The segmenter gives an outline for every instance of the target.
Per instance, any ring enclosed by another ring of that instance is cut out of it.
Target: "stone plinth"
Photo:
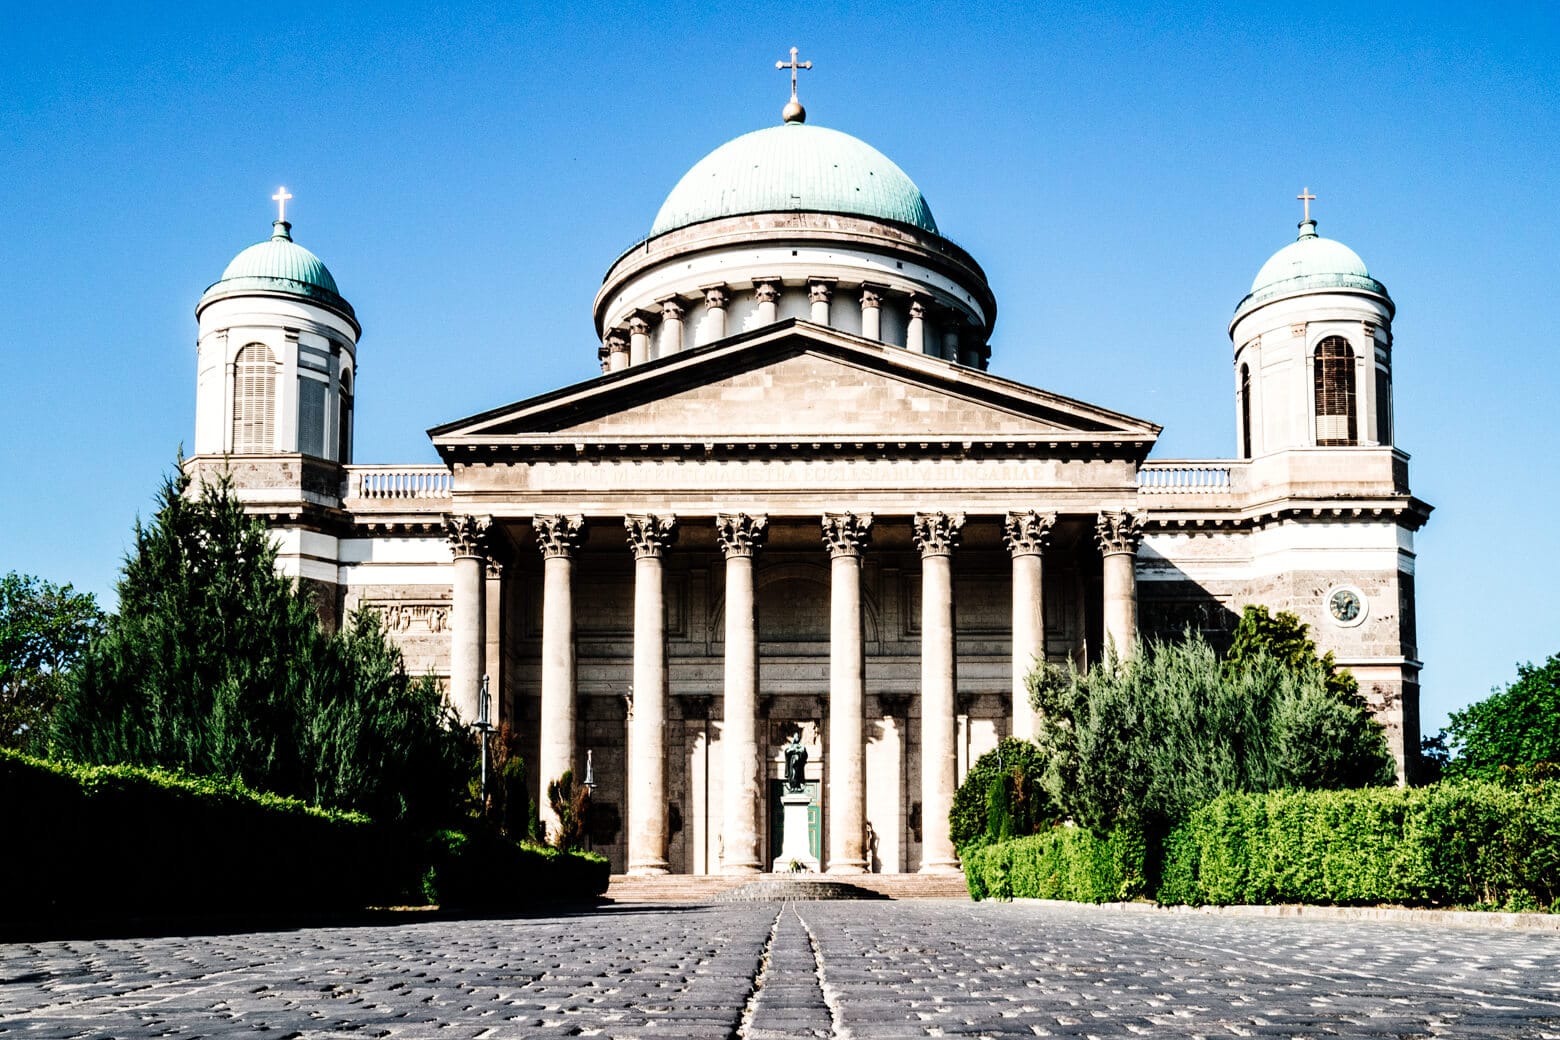
[[[813,872],[818,872],[821,866],[817,858],[811,854],[808,837],[808,810],[811,799],[809,794],[805,791],[783,793],[781,800],[783,808],[781,851],[774,861],[772,869],[778,873],[788,872],[792,862],[800,863]]]

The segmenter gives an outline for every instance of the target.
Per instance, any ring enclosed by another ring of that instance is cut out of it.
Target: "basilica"
[[[742,873],[781,869],[779,831],[788,755],[807,800],[807,867],[836,874],[958,870],[946,823],[954,791],[973,760],[1003,737],[1032,731],[1024,678],[1039,660],[1089,666],[1191,628],[1225,642],[1244,604],[1294,612],[1357,678],[1405,771],[1416,761],[1419,729],[1413,538],[1431,509],[1409,492],[1408,456],[1393,443],[1393,299],[1352,249],[1319,235],[1308,205],[1296,236],[1260,265],[1229,320],[1234,459],[1153,459],[1157,424],[1006,379],[991,369],[997,302],[978,261],[943,235],[927,199],[891,159],[855,137],[808,122],[794,90],[779,123],[734,138],[696,162],[670,191],[641,241],[610,263],[593,309],[600,376],[515,403],[473,402],[484,410],[430,429],[441,465],[357,464],[352,445],[360,319],[322,261],[294,240],[283,210],[269,238],[241,251],[200,298],[194,475],[228,472],[248,509],[266,518],[281,546],[280,565],[314,593],[327,625],[365,608],[378,611],[414,673],[436,672],[462,718],[508,725],[521,738],[534,796],[568,769],[593,782],[592,842],[620,873]]]

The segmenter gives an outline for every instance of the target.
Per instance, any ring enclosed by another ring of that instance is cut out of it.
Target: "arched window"
[[[276,369],[274,356],[266,344],[250,343],[241,348],[235,359],[232,410],[232,451],[236,453],[262,453],[275,451],[275,432],[274,428]]]
[[[340,375],[340,392],[338,422],[338,461],[343,465],[351,464],[351,448],[353,393],[352,375],[350,369],[342,368]]]
[[[1320,446],[1355,445],[1358,438],[1356,423],[1354,353],[1344,337],[1326,337],[1317,345],[1314,361],[1315,412],[1316,416],[1316,443]]]
[[[1253,453],[1252,444],[1252,420],[1251,379],[1249,365],[1242,363],[1239,380],[1240,436],[1241,437],[1240,448],[1242,458],[1251,458]]]

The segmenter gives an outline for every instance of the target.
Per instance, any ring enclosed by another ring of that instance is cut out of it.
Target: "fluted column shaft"
[[[1141,521],[1136,514],[1122,511],[1101,514],[1096,524],[1096,535],[1103,558],[1102,590],[1104,635],[1107,653],[1112,646],[1118,657],[1124,658],[1134,653],[1137,636],[1137,595],[1135,575],[1136,553],[1142,537]]]
[[[956,665],[951,556],[964,522],[963,514],[937,513],[917,514],[914,520],[914,539],[922,555],[921,767],[923,816],[922,873],[945,873],[958,871],[958,859],[951,839],[949,817],[957,785]]]
[[[1031,511],[1007,513],[1004,528],[1004,540],[1012,556],[1012,735],[1024,739],[1033,738],[1035,731],[1033,709],[1030,702],[1027,679],[1030,672],[1045,660],[1043,589],[1043,558],[1056,517],[1055,513],[1042,514]]]
[[[761,755],[757,735],[758,655],[757,620],[753,560],[767,530],[767,517],[725,513],[717,518],[717,531],[726,559],[725,606],[724,717],[722,740],[724,752],[724,802],[721,870],[736,875],[762,872],[759,850],[759,809],[762,787],[760,772]]]
[[[627,869],[630,874],[666,874],[668,838],[666,780],[667,684],[663,557],[675,529],[675,518],[632,514],[624,520],[635,558],[632,713],[629,726],[628,813],[628,846]]]
[[[823,535],[831,553],[831,622],[828,772],[829,873],[846,874],[864,873],[867,869],[864,722],[865,675],[863,614],[861,604],[861,555],[869,541],[871,515],[824,514]]]
[[[572,584],[574,557],[585,524],[580,516],[538,516],[533,520],[540,550],[544,556],[541,681],[541,715],[539,733],[539,812],[549,838],[556,839],[559,821],[546,796],[547,785],[575,767],[576,697],[576,668]]]
[[[478,703],[486,640],[486,551],[490,518],[471,516],[446,517],[446,532],[454,557],[452,583],[452,619],[449,699],[460,720],[468,725],[478,720]]]

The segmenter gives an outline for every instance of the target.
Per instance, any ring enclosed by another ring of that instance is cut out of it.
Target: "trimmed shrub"
[[[1122,826],[1103,839],[1084,828],[1060,825],[1046,832],[969,850],[964,861],[967,882],[973,899],[1043,898],[1096,903],[1132,899],[1144,892],[1146,845],[1141,828]]]
[[[1515,788],[1489,783],[1445,783],[1426,788],[1293,792],[1223,796],[1196,811],[1166,838],[1160,903],[1220,904],[1302,903],[1352,905],[1387,903],[1427,906],[1469,906],[1518,910],[1560,910],[1560,783]]]
[[[961,849],[1033,833],[1053,823],[1057,818],[1054,804],[1041,783],[1046,760],[1033,742],[1009,736],[1002,739],[996,748],[978,757],[967,773],[955,794],[949,817],[950,837],[956,848]]]
[[[454,908],[509,909],[550,901],[588,900],[605,892],[611,872],[606,858],[593,852],[571,851],[513,841],[495,832],[442,830],[434,833],[427,841],[426,859],[429,864],[423,876],[422,893],[427,902]]]

